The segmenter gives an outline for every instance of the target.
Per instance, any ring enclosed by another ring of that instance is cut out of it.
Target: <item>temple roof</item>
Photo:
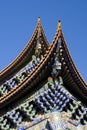
[[[41,29],[41,35],[42,33],[45,42],[44,43],[46,47],[46,52],[44,56],[43,57],[40,62],[28,76],[19,84],[18,85],[18,86],[14,88],[8,93],[2,97],[0,99],[0,108],[4,107],[5,106],[11,102],[18,98],[22,95],[27,91],[33,91],[35,85],[39,83],[45,78],[49,75],[50,71],[49,70],[54,62],[55,52],[58,46],[59,46],[59,59],[61,63],[62,68],[61,71],[60,75],[62,76],[64,83],[65,87],[76,97],[82,101],[85,105],[87,105],[86,101],[87,97],[87,86],[86,84],[79,73],[71,57],[62,32],[61,23],[59,20],[58,25],[56,33],[51,45],[48,45],[48,43],[44,34],[40,21],[40,19],[38,19],[38,22],[35,30],[33,35],[31,39],[28,43],[24,50],[22,52],[8,67],[1,72],[0,77],[0,82],[5,79],[9,76],[22,64],[25,60],[28,54],[28,57],[31,51],[30,51],[34,46],[33,47],[33,42],[36,36],[40,37],[38,36],[40,35],[39,33],[37,34]],[[60,42],[61,39],[61,44]]]
[[[14,60],[12,65],[9,65],[7,71],[3,70],[0,76],[2,75],[0,83],[0,129],[3,130],[8,130],[21,129],[25,127],[29,129],[43,128],[43,129],[47,128],[48,129],[54,129],[55,125],[57,126],[56,129],[62,127],[62,129],[68,128],[77,129],[86,129],[87,125],[87,101],[86,103],[87,98],[86,93],[87,93],[86,84],[79,73],[71,57],[66,43],[63,34],[60,20],[58,21],[58,25],[55,36],[51,44],[48,44],[41,24],[40,22],[40,18],[38,18],[38,22],[36,28],[32,37],[30,41],[22,52],[18,57],[18,61]],[[14,66],[14,61],[17,62],[17,66],[12,67]],[[62,124],[60,123],[65,123],[65,125],[58,126],[60,125],[57,124]],[[20,59],[20,55],[22,58],[24,59]],[[10,69],[12,69],[11,71],[10,73]],[[22,62],[19,61],[21,60]]]

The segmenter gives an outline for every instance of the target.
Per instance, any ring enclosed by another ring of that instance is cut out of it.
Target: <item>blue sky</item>
[[[44,1],[38,0],[11,0],[5,1],[7,0],[1,0],[0,3],[0,70],[4,69],[4,68],[16,58],[25,46],[31,37],[37,23],[37,19],[39,15],[40,16],[42,25],[43,27],[49,43],[52,41],[56,31],[57,25],[59,18],[62,22],[62,28],[66,42],[73,60],[78,69],[85,81],[87,81],[87,32],[87,0],[42,0]]]

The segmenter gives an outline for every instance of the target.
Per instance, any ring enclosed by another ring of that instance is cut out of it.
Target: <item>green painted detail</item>
[[[7,94],[8,93],[8,89],[4,86],[5,87],[1,86],[0,87],[0,94],[3,95]]]
[[[10,130],[10,123],[9,125],[8,120],[3,117],[0,117],[0,126],[1,130]]]

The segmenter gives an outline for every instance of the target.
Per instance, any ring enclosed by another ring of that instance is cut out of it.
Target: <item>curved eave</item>
[[[48,67],[51,62],[51,60],[53,60],[54,53],[56,49],[57,41],[60,36],[60,34],[61,33],[57,32],[55,38],[52,43],[52,45],[48,47],[48,49],[46,53],[41,61],[30,74],[30,75],[27,76],[22,83],[20,83],[17,87],[13,89],[6,95],[0,98],[0,108],[2,108],[6,106],[8,104],[12,102],[19,97],[24,93],[29,90],[30,90],[41,80],[43,76],[46,77],[45,72],[48,72],[46,71],[50,68]]]
[[[87,86],[85,82],[78,71],[71,57],[65,41],[62,33],[62,39],[63,43],[61,49],[60,55],[60,59],[62,64],[62,70],[63,68],[62,72],[62,76],[64,80],[66,85],[67,85],[69,90],[72,91],[73,96],[74,95],[81,100],[83,100],[81,101],[87,105],[86,101],[87,99]]]
[[[0,72],[0,82],[3,82],[6,78],[7,76],[7,78],[14,73],[14,70],[18,69],[16,68],[20,68],[20,67],[23,63],[27,57],[28,56],[29,56],[31,51],[33,48],[33,42],[37,34],[39,27],[41,30],[41,32],[44,38],[45,43],[45,47],[48,48],[49,45],[45,35],[44,32],[44,31],[40,22],[39,20],[37,24],[37,25],[33,34],[30,40],[27,44],[25,48],[23,50],[14,61],[10,64],[3,70]]]

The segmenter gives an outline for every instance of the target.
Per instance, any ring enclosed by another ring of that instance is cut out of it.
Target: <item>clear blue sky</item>
[[[41,22],[48,40],[50,44],[52,40],[56,31],[57,25],[59,18],[62,22],[62,28],[64,35],[66,41],[71,55],[73,59],[75,64],[77,67],[83,78],[87,81],[87,0],[0,0],[0,70],[1,70],[14,60],[19,54],[25,46],[30,38],[32,34],[37,23],[37,19],[39,15],[41,18]]]

